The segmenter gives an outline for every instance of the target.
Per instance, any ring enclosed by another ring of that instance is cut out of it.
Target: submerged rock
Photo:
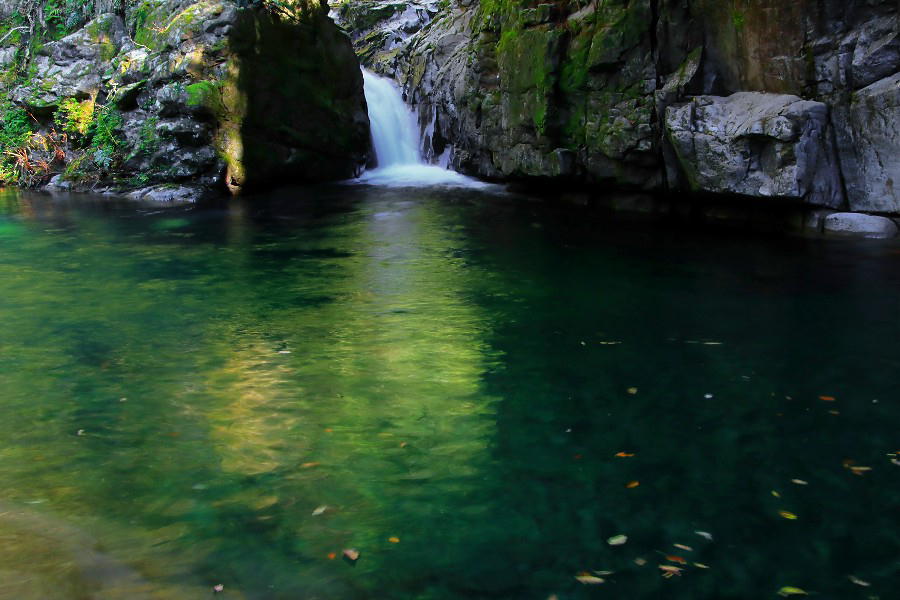
[[[891,238],[896,236],[898,232],[898,226],[894,221],[886,217],[855,213],[835,213],[826,217],[824,221],[824,233],[871,238]]]

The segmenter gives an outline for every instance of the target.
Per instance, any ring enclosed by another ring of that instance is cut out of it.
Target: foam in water
[[[365,172],[357,181],[370,184],[401,187],[424,186],[485,187],[490,185],[441,167],[427,164],[422,160],[419,152],[420,142],[415,117],[403,101],[400,92],[392,81],[363,70],[365,92],[374,148],[378,164],[377,168]]]

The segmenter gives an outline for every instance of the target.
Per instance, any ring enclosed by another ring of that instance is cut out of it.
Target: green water
[[[900,573],[900,469],[888,454],[900,451],[900,245],[882,242],[830,242],[617,222],[576,207],[555,208],[518,198],[463,192],[327,187],[281,192],[261,201],[225,207],[154,209],[84,197],[62,198],[0,193],[0,599],[207,598],[222,583],[221,599],[512,599],[637,598],[688,599],[775,598],[782,586],[796,586],[821,599],[896,598]],[[678,565],[667,554],[687,561],[680,576],[664,579],[658,564]],[[576,574],[611,570],[601,585],[582,585]],[[340,556],[347,547],[362,553],[354,566]],[[608,537],[627,534],[625,545],[610,546]]]

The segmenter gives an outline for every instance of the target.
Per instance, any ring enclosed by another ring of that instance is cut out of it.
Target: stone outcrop
[[[66,159],[53,162],[45,179],[62,170],[64,179],[87,185],[122,189],[152,186],[175,184],[239,192],[290,182],[309,182],[351,177],[358,173],[367,159],[369,136],[361,73],[350,41],[327,16],[327,5],[316,0],[277,4],[203,0],[148,0],[128,4],[123,14],[102,14],[59,41],[47,43],[27,63],[14,66],[9,98],[42,120],[44,131],[66,127],[68,144],[59,146]],[[68,110],[84,120],[83,127],[66,122]],[[105,144],[97,144],[100,125],[108,130]]]
[[[688,187],[694,191],[760,197],[779,197],[821,206],[840,207],[843,197],[828,119],[828,107],[823,103],[804,100],[796,96],[743,92],[726,97],[697,96],[688,104],[668,107],[665,119],[666,134],[673,147]]]

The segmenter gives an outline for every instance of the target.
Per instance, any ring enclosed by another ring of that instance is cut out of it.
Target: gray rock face
[[[701,96],[684,105],[669,107],[666,112],[665,128],[689,187],[695,191],[756,197],[771,197],[793,199],[820,206],[839,207],[843,200],[834,151],[829,132],[827,106],[822,103],[803,100],[797,96],[743,92],[727,97]]]
[[[824,221],[824,233],[847,236],[874,238],[891,238],[897,236],[898,228],[895,222],[889,218],[858,213],[835,213],[826,217]]]
[[[33,67],[35,74],[27,85],[16,87],[11,95],[13,100],[34,110],[52,109],[67,97],[82,100],[96,97],[100,91],[102,75],[108,63],[118,52],[125,37],[125,27],[120,17],[113,14],[104,14],[87,23],[82,29],[60,40],[43,46],[34,59]]]
[[[852,210],[873,212],[900,213],[900,73],[863,88],[853,96],[851,104],[836,112],[840,158],[846,183],[849,206]]]

